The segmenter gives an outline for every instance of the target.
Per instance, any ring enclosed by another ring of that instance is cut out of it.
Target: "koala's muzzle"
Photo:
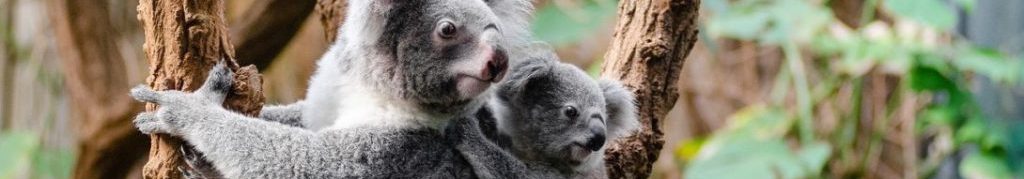
[[[500,44],[501,40],[501,35],[497,28],[493,25],[488,25],[479,36],[479,40],[474,43],[466,52],[472,53],[461,59],[452,65],[451,69],[455,75],[456,87],[459,92],[460,99],[468,99],[474,97],[487,89],[491,84],[501,81],[507,72],[509,64],[509,60],[506,52]]]
[[[603,131],[595,130],[591,130],[594,134],[594,136],[590,137],[587,141],[583,146],[587,149],[593,151],[597,151],[601,149],[605,143],[606,141],[606,137],[604,132]]]
[[[505,51],[499,48],[494,50],[494,53],[489,61],[488,61],[486,66],[482,73],[484,78],[490,80],[490,82],[496,82],[500,81],[504,77],[506,72],[508,68],[508,59],[507,55]]]

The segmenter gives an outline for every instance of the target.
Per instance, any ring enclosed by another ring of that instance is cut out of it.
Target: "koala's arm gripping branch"
[[[188,123],[182,128],[182,138],[194,145],[196,150],[202,153],[225,177],[234,178],[301,178],[298,173],[313,171],[325,171],[340,170],[336,168],[314,168],[319,167],[335,166],[324,162],[333,160],[321,160],[334,155],[338,151],[330,151],[322,138],[318,134],[308,130],[245,116],[237,113],[226,111],[221,111],[212,118]],[[300,166],[305,167],[301,171],[292,169]]]
[[[139,0],[138,16],[143,28],[145,39],[144,51],[149,62],[150,75],[145,82],[155,90],[195,90],[203,83],[206,72],[222,59],[229,59],[228,65],[236,71],[233,94],[229,94],[225,107],[252,116],[258,115],[263,103],[261,78],[254,67],[239,68],[232,58],[234,51],[229,39],[224,14],[224,1],[219,0],[207,1],[179,0]],[[149,158],[143,169],[143,178],[182,178],[178,168],[186,166],[179,149],[182,144],[181,140],[168,135],[150,135],[151,143]],[[147,104],[147,111],[156,110],[156,105]]]
[[[636,102],[641,124],[640,132],[612,144],[606,154],[606,168],[610,178],[647,178],[650,174],[652,165],[656,160],[664,142],[661,129],[662,121],[678,99],[677,84],[678,78],[686,58],[697,39],[697,19],[700,0],[634,0],[630,1],[619,1],[619,16],[611,47],[605,56],[602,77],[622,81],[636,96]]]

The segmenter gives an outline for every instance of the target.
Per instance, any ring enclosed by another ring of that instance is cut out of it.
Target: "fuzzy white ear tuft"
[[[635,99],[633,93],[626,89],[620,82],[612,80],[602,79],[597,81],[604,94],[607,105],[608,118],[606,121],[606,128],[608,132],[609,139],[612,140],[630,135],[632,133],[640,127],[636,106],[634,101]]]

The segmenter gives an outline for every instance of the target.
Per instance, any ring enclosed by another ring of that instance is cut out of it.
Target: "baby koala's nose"
[[[584,146],[587,149],[592,151],[596,151],[600,150],[603,146],[606,140],[606,136],[605,136],[604,132],[595,132],[595,135],[588,140]]]

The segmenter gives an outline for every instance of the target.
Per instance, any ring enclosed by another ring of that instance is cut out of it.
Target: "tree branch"
[[[320,21],[324,28],[325,36],[328,41],[333,43],[336,39],[336,36],[341,25],[344,19],[347,2],[346,0],[318,0],[316,7],[316,11],[318,11],[320,16]]]
[[[606,168],[610,178],[647,178],[650,174],[652,165],[656,160],[664,142],[662,138],[662,121],[678,98],[677,82],[685,60],[697,39],[697,21],[699,0],[632,0],[634,1],[619,1],[619,18],[611,47],[605,57],[602,77],[621,81],[635,93],[641,125],[639,132],[625,139],[618,140],[610,146],[606,153]]]
[[[256,73],[254,67],[240,68],[232,59],[233,49],[228,40],[228,33],[224,17],[224,1],[196,0],[141,0],[138,10],[145,34],[144,50],[150,62],[150,76],[146,79],[149,86],[157,90],[179,90],[192,91],[201,86],[207,73],[219,59],[227,59],[231,67],[236,71],[235,90],[227,99],[227,108],[252,116],[257,115],[263,104],[260,76]],[[181,173],[176,169],[184,164],[178,149],[182,145],[182,140],[166,135],[151,135],[151,145],[149,159],[143,170],[144,178],[181,178]],[[146,109],[150,111],[157,109],[155,105],[147,104]]]

